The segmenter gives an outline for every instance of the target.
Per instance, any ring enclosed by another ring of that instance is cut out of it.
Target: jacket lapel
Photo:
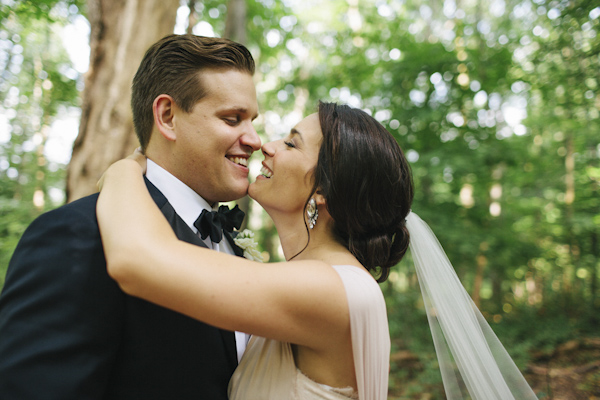
[[[145,182],[152,197],[180,240],[203,247],[208,248],[202,239],[194,232],[188,226],[175,211],[164,195],[148,180],[145,177]],[[237,355],[235,339],[235,335],[233,332],[219,329],[229,361],[233,363],[233,365],[237,365]],[[233,238],[226,234],[237,256],[240,249],[233,242]]]
[[[242,249],[236,245],[234,240],[235,236],[237,236],[238,232],[233,232],[233,234],[230,233],[226,231],[223,232],[225,238],[226,238],[230,245],[236,256],[243,257],[243,249]]]

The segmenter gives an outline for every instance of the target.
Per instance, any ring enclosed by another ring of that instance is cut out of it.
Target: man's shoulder
[[[96,209],[99,193],[95,193],[79,199],[78,199],[46,212],[40,215],[29,225],[24,234],[26,236],[37,233],[42,234],[47,234],[52,231],[61,231],[62,234],[81,236],[81,238],[99,235],[96,213]],[[151,196],[159,207],[163,207],[167,200],[157,188],[146,180],[146,183]]]
[[[11,257],[6,278],[6,286],[10,287],[11,283],[29,279],[26,272],[31,271],[34,276],[50,276],[54,273],[58,276],[64,276],[66,268],[69,272],[71,278],[84,276],[86,274],[72,274],[73,270],[68,270],[74,265],[85,265],[97,262],[103,263],[102,245],[95,212],[95,207],[98,195],[96,194],[69,203],[38,216],[27,228],[21,237]],[[93,271],[86,268],[77,271]]]
[[[82,198],[48,211],[36,217],[27,228],[22,236],[21,241],[28,240],[38,240],[47,235],[73,235],[82,237],[91,235],[97,236],[98,227],[95,213],[98,193]]]
[[[95,211],[96,205],[99,195],[99,193],[95,193],[79,199],[78,199],[59,207],[52,211],[63,212],[76,212]]]
[[[62,220],[69,219],[79,219],[87,217],[92,217],[95,221],[96,209],[96,205],[99,197],[99,193],[95,193],[78,199],[41,214],[37,219],[43,219],[41,220],[51,219],[49,220],[58,219]],[[147,187],[151,196],[159,205],[159,206],[167,201],[164,196],[153,184],[146,180]],[[125,198],[124,201],[128,201]]]
[[[96,193],[91,195],[81,198],[48,211],[40,215],[33,221],[32,225],[42,224],[46,224],[52,221],[61,221],[65,222],[68,220],[83,222],[90,218],[95,219],[95,215],[96,205],[98,197],[98,193]]]

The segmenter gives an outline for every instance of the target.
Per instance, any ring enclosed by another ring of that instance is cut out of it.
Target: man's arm
[[[23,236],[10,262],[4,289],[0,298],[0,399],[99,399],[103,397],[120,338],[123,311],[121,306],[124,296],[107,274],[95,216],[95,197],[84,199],[46,214],[35,220]]]

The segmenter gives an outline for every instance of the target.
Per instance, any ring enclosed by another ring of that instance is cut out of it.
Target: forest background
[[[13,250],[28,224],[39,214],[95,191],[95,183],[108,165],[136,148],[129,108],[130,81],[148,45],[170,32],[229,37],[248,45],[258,64],[256,79],[261,114],[255,125],[264,142],[279,138],[306,114],[313,112],[319,99],[346,103],[366,110],[389,129],[403,148],[411,164],[417,188],[413,210],[431,225],[465,286],[541,399],[600,399],[600,162],[600,6],[589,0],[450,0],[427,2],[412,0],[142,0],[0,0],[0,288]],[[383,287],[387,301],[393,345],[389,399],[443,399],[441,380],[415,273],[409,256],[396,267]],[[256,204],[246,198],[238,203],[250,214],[246,224],[254,231],[267,261],[283,258],[272,222]],[[261,157],[252,157],[251,176],[257,176]],[[74,54],[69,43],[80,42]]]

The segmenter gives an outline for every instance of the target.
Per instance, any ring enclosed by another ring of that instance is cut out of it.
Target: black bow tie
[[[212,243],[219,243],[222,239],[222,232],[226,231],[230,233],[235,229],[239,229],[242,223],[244,216],[244,212],[236,205],[231,211],[227,206],[223,205],[219,207],[218,211],[211,211],[204,209],[199,217],[194,223],[194,225],[198,230],[203,240],[208,236],[210,236]]]

